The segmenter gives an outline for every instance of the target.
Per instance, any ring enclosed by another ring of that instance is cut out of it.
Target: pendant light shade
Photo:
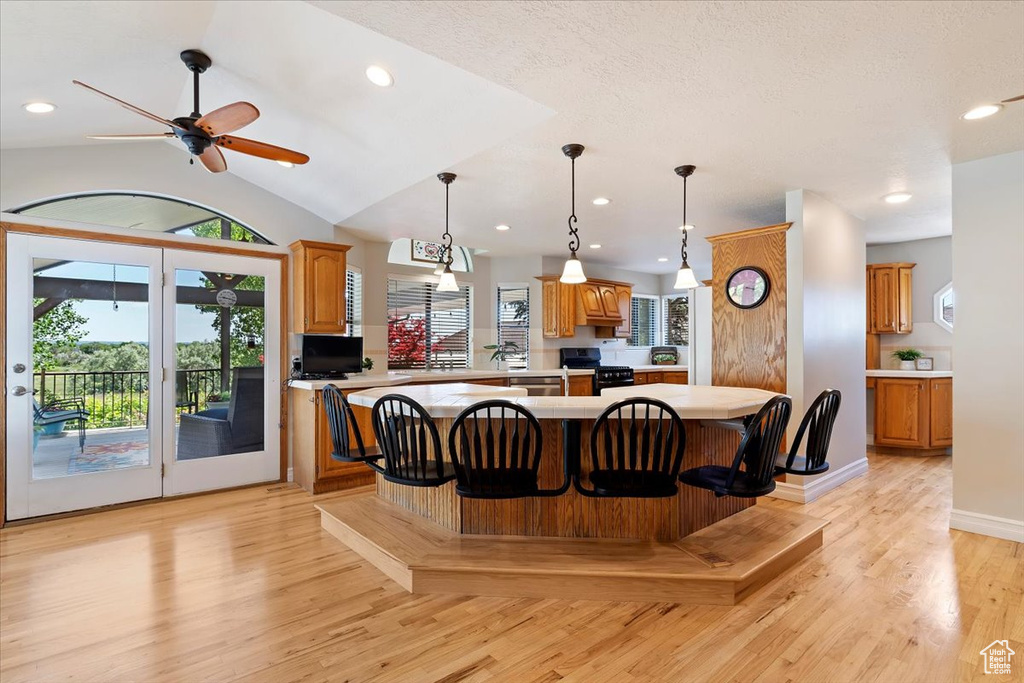
[[[446,265],[442,274],[436,290],[440,292],[456,292],[460,290],[454,274],[448,265]]]
[[[577,229],[575,225],[578,219],[575,214],[575,160],[584,152],[584,146],[579,144],[568,144],[562,147],[563,154],[570,158],[572,167],[572,211],[568,220],[570,239],[569,243],[570,255],[565,264],[560,281],[567,284],[579,284],[587,281],[582,265],[577,256],[577,250],[581,247]]]
[[[681,263],[674,286],[676,290],[697,289],[700,285],[687,261],[687,236],[692,227],[687,221],[687,178],[694,173],[696,167],[692,165],[684,165],[674,169],[675,173],[683,178],[684,183],[683,202],[683,220],[681,232]]]
[[[560,281],[567,284],[576,284],[585,283],[587,279],[584,273],[581,263],[574,253],[572,254],[565,263],[562,275],[561,274]]]
[[[458,291],[459,287],[451,267],[453,260],[452,236],[449,231],[449,187],[456,177],[454,173],[439,173],[438,178],[445,186],[445,231],[442,238],[444,241],[434,273],[441,276],[436,291],[443,292],[451,292]]]

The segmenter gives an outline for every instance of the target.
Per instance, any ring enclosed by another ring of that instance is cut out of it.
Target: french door
[[[280,274],[277,260],[16,234],[7,235],[7,383],[6,484],[8,520],[279,479],[280,472]]]

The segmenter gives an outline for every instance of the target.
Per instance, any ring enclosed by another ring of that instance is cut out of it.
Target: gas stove
[[[572,369],[593,369],[593,395],[600,395],[602,389],[611,387],[630,386],[634,384],[633,369],[627,366],[609,366],[601,365],[601,352],[599,348],[591,347],[568,347],[560,349],[560,366]]]

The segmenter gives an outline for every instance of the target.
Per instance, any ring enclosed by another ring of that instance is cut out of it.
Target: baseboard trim
[[[287,474],[286,481],[289,482],[293,482],[294,480],[293,472],[293,468],[288,466],[287,470]]]
[[[950,515],[949,528],[953,529],[1024,543],[1024,521],[987,515],[963,510],[953,509]]]
[[[786,482],[777,483],[775,491],[767,495],[783,500],[805,504],[811,502],[848,481],[864,474],[868,471],[868,461],[865,457],[837,469],[831,470],[824,474],[810,479],[805,484],[797,484]]]

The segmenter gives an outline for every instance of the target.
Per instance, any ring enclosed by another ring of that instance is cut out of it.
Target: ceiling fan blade
[[[276,161],[283,161],[298,165],[308,163],[309,157],[305,154],[266,143],[229,135],[221,135],[215,141],[218,146],[238,152]]]
[[[207,170],[213,173],[218,173],[226,171],[227,167],[226,161],[221,151],[216,146],[211,145],[198,157]]]
[[[179,130],[186,130],[182,126],[137,107],[86,84],[73,79],[73,83],[123,107],[128,110],[155,121]]]
[[[109,134],[87,135],[87,139],[104,140],[152,140],[174,138],[175,134],[171,132],[164,133],[144,134]]]
[[[1002,103],[1010,103],[1022,100],[1024,100],[1024,95],[1020,95],[1015,97],[1003,100],[1002,99]]]
[[[217,109],[204,115],[196,121],[196,125],[210,135],[214,137],[237,130],[255,121],[260,115],[259,110],[251,103],[240,101]]]

